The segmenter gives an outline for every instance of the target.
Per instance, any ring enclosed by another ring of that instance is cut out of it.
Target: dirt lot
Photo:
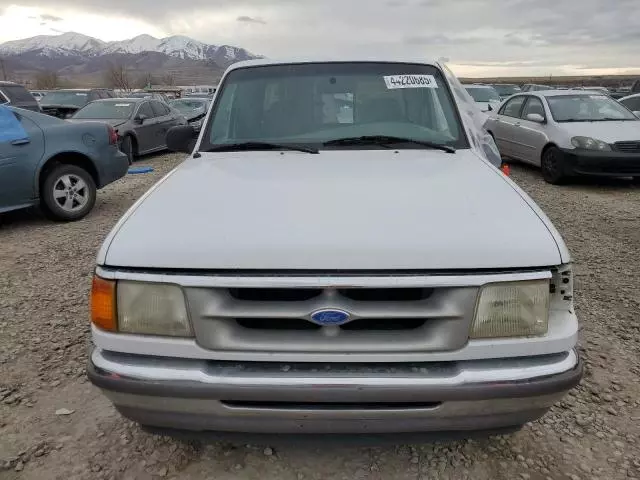
[[[154,174],[130,176],[101,192],[94,212],[81,222],[66,225],[49,223],[36,212],[16,213],[2,217],[0,231],[0,479],[149,479],[153,478],[208,479],[467,479],[609,479],[640,478],[639,316],[640,306],[640,187],[621,180],[603,183],[586,181],[563,188],[544,185],[537,171],[515,166],[512,176],[539,202],[566,239],[576,264],[577,308],[582,325],[581,350],[587,362],[586,377],[581,386],[541,420],[513,435],[482,440],[429,444],[368,447],[310,443],[284,446],[237,443],[184,443],[143,432],[137,426],[121,418],[108,403],[84,378],[89,333],[87,297],[97,247],[116,220],[148,187],[180,161],[180,155],[163,155],[140,162],[155,167]]]

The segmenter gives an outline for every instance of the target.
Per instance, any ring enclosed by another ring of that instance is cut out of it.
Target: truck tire
[[[96,200],[97,191],[95,183],[89,172],[79,166],[66,164],[56,166],[45,175],[40,194],[42,208],[48,216],[57,221],[76,221],[86,216],[92,209]]]

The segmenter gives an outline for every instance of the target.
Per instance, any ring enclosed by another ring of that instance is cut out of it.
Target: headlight
[[[528,336],[540,336],[547,333],[549,312],[549,292],[550,288],[548,280],[536,281],[527,281],[489,284],[482,287],[478,301],[470,337],[477,338],[521,337]]]
[[[571,139],[571,142],[574,147],[579,148],[590,150],[609,151],[611,150],[611,146],[607,143],[600,140],[594,139],[590,137],[576,136]]]
[[[117,281],[117,306],[118,332],[128,333],[186,337],[193,335],[187,312],[184,296],[180,287],[174,285],[124,281]]]

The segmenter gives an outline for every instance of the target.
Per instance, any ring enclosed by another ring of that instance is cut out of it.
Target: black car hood
[[[110,125],[115,128],[116,128],[128,122],[128,119],[86,119],[74,118],[70,118],[67,120],[73,123],[94,122],[105,123]]]
[[[43,113],[64,119],[79,110],[81,107],[69,105],[53,105],[55,104],[43,105],[41,103],[41,109]]]
[[[188,122],[192,122],[197,121],[203,118],[206,114],[206,112],[198,111],[193,111],[188,113],[182,114],[187,120]]]

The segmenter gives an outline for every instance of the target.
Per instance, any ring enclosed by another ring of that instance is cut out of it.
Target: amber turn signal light
[[[116,282],[103,279],[94,275],[92,284],[91,297],[91,321],[98,328],[109,331],[117,331],[116,308]]]

